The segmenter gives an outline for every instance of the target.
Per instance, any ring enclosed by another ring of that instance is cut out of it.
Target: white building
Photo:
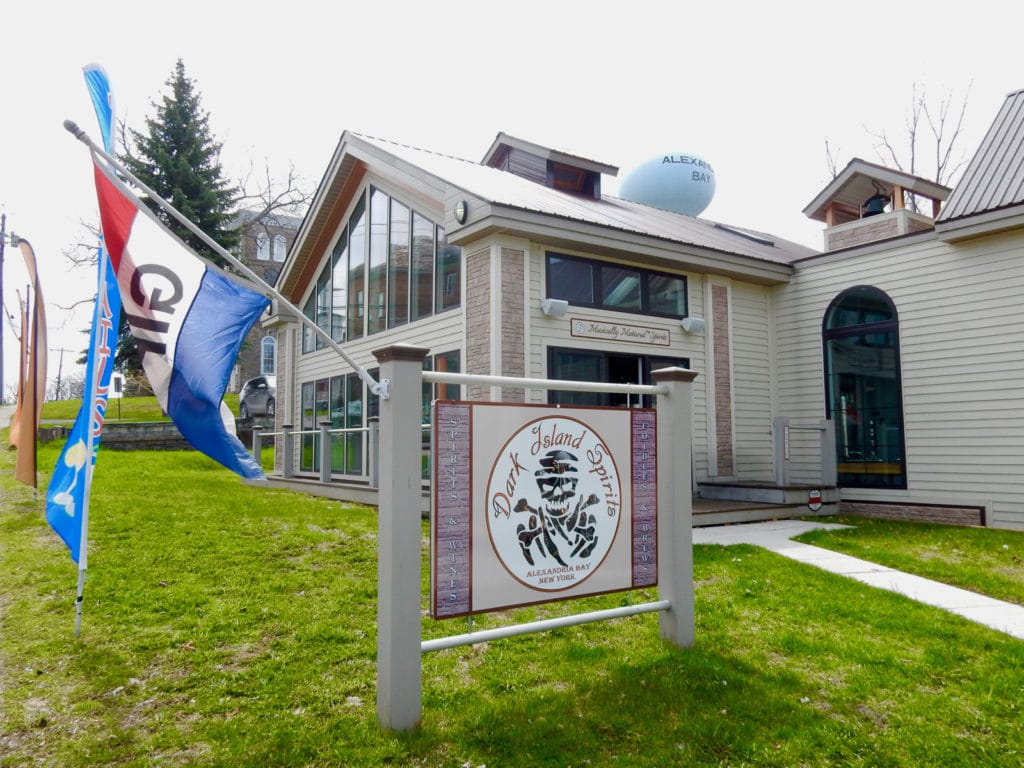
[[[804,211],[824,223],[825,250],[818,252],[765,234],[601,195],[601,176],[618,172],[611,166],[499,134],[481,164],[344,132],[278,281],[278,288],[366,368],[374,366],[372,351],[400,341],[429,348],[432,368],[481,374],[648,383],[651,369],[678,364],[700,373],[694,384],[694,492],[700,496],[765,502],[786,489],[822,488],[829,511],[887,515],[1024,529],[1024,339],[1016,329],[1024,314],[1019,297],[1024,281],[1024,92],[1011,94],[956,190],[855,159]],[[335,427],[363,426],[377,407],[360,378],[293,318],[278,312],[264,327],[278,337],[278,424],[309,430],[328,418]],[[332,496],[367,483],[366,439],[359,433],[337,438],[332,448]],[[616,396],[505,390],[495,394],[507,400],[636,405]],[[315,479],[321,462],[315,437],[307,435],[286,474]],[[446,386],[423,397],[489,399],[492,392]],[[817,432],[781,431],[784,419],[793,427],[828,425],[836,437],[823,448]]]

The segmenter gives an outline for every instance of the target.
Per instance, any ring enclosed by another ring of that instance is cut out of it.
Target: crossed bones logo
[[[562,556],[561,547],[568,548],[570,558],[588,558],[598,544],[597,520],[587,509],[599,503],[597,495],[591,493],[585,498],[577,494],[576,489],[579,480],[576,456],[564,450],[552,450],[539,461],[540,467],[535,473],[535,480],[543,501],[536,507],[530,505],[526,498],[519,498],[513,512],[528,515],[527,522],[518,524],[516,530],[523,556],[530,565],[536,565],[534,551],[539,559],[549,557],[567,568],[568,564]]]
[[[487,523],[491,544],[506,570],[517,580],[534,589],[557,591],[577,586],[598,569],[610,551],[619,526],[622,493],[612,453],[591,425],[565,415],[534,420],[520,429],[504,445],[492,469],[487,488],[488,510]]]

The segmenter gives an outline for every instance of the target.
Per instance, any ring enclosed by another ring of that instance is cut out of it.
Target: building
[[[367,368],[374,364],[371,350],[402,342],[428,347],[433,369],[482,374],[647,383],[652,369],[674,364],[696,369],[693,421],[694,493],[699,496],[756,500],[775,488],[819,486],[843,511],[1024,529],[1024,396],[1020,385],[1024,343],[1015,327],[1024,316],[1018,297],[1024,277],[1024,92],[1011,94],[956,190],[856,159],[804,210],[825,225],[820,252],[766,234],[602,195],[601,176],[618,172],[611,166],[499,133],[480,164],[348,132],[342,136],[277,282],[282,293]],[[277,338],[279,423],[310,430],[326,419],[335,427],[362,427],[377,407],[360,379],[292,316],[275,309],[262,329]],[[355,432],[332,446],[331,475],[338,483],[367,480],[365,438]],[[637,405],[622,397],[503,389],[497,394],[505,400]],[[316,478],[321,460],[316,440],[305,436],[289,472]],[[483,399],[492,392],[446,385],[423,396]]]
[[[271,285],[275,283],[285,261],[288,249],[294,240],[301,222],[300,218],[277,213],[263,215],[255,211],[241,211],[234,222],[242,230],[238,248],[238,258]],[[260,374],[271,375],[276,374],[277,356],[276,336],[265,331],[257,325],[249,334],[240,351],[229,382],[228,391],[237,392],[245,381]]]

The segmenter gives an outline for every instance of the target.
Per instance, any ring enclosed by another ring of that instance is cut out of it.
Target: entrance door
[[[549,348],[549,377],[556,379],[595,381],[619,384],[652,384],[651,371],[673,366],[689,368],[689,359],[560,348]],[[553,404],[572,404],[629,407],[654,407],[652,396],[620,393],[595,393],[550,391],[549,402]]]

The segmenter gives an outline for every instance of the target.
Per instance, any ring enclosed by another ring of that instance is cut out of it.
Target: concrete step
[[[698,497],[706,499],[755,502],[765,504],[807,504],[812,491],[820,492],[822,503],[838,502],[839,497],[838,489],[834,486],[803,484],[793,484],[782,486],[766,482],[705,481],[698,483]]]
[[[810,516],[834,515],[838,513],[838,501],[823,502],[821,508],[816,511],[811,510],[806,502],[795,504],[777,504],[698,498],[693,501],[693,527],[699,527],[795,518]]]

